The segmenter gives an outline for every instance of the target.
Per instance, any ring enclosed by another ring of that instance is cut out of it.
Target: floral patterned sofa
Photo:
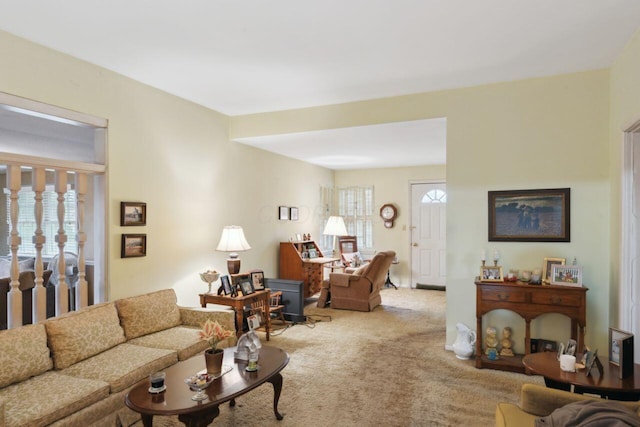
[[[45,426],[127,426],[136,422],[140,417],[124,406],[124,397],[131,388],[150,374],[205,350],[208,344],[199,338],[198,331],[207,318],[218,321],[223,327],[235,331],[233,311],[178,307],[174,290],[170,289],[96,305],[36,324],[0,332],[0,427]],[[221,347],[235,345],[236,339],[234,333]]]

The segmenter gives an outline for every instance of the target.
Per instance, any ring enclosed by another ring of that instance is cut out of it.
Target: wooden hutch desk
[[[525,373],[525,368],[522,362],[522,355],[516,355],[512,357],[501,357],[497,360],[489,360],[483,351],[483,333],[482,320],[484,315],[492,310],[503,309],[515,312],[525,320],[525,355],[530,353],[531,344],[530,327],[531,321],[540,315],[548,313],[557,313],[565,315],[571,319],[571,338],[577,341],[578,352],[582,352],[584,348],[584,339],[586,324],[586,293],[589,288],[581,287],[546,285],[532,285],[520,282],[487,282],[475,281],[477,293],[476,302],[477,332],[478,336],[476,343],[476,368],[487,368]]]
[[[320,291],[324,277],[324,270],[325,266],[340,260],[339,258],[324,257],[317,244],[313,241],[301,241],[297,242],[280,242],[279,278],[283,279],[300,280],[304,282],[304,298],[309,298]],[[311,251],[315,256],[308,256]]]

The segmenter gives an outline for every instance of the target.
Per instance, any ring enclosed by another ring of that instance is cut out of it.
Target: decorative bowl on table
[[[220,275],[220,273],[215,270],[208,270],[208,271],[201,273],[200,274],[201,280],[207,283],[208,283],[208,292],[206,293],[211,293],[211,286],[213,282],[217,281]]]
[[[185,382],[189,387],[192,391],[198,392],[190,398],[196,401],[201,401],[207,399],[208,395],[204,391],[213,381],[215,377],[204,372],[200,372],[190,377],[185,379]]]

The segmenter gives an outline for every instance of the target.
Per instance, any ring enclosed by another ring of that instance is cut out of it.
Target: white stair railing
[[[32,171],[32,188],[35,194],[34,216],[36,223],[36,229],[32,238],[34,244],[36,249],[36,254],[34,267],[35,273],[35,283],[32,292],[32,322],[35,323],[46,319],[46,290],[43,278],[44,268],[42,253],[46,238],[42,229],[43,215],[43,195],[46,185],[46,172],[44,168],[34,168]]]

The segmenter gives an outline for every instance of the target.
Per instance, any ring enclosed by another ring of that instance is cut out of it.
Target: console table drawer
[[[558,306],[579,307],[584,299],[579,295],[559,295],[556,293],[541,293],[533,292],[531,303],[535,304],[554,305]]]
[[[515,291],[506,289],[502,290],[496,289],[482,289],[482,299],[488,301],[496,301],[505,302],[522,303],[526,302],[527,293],[523,291]]]

